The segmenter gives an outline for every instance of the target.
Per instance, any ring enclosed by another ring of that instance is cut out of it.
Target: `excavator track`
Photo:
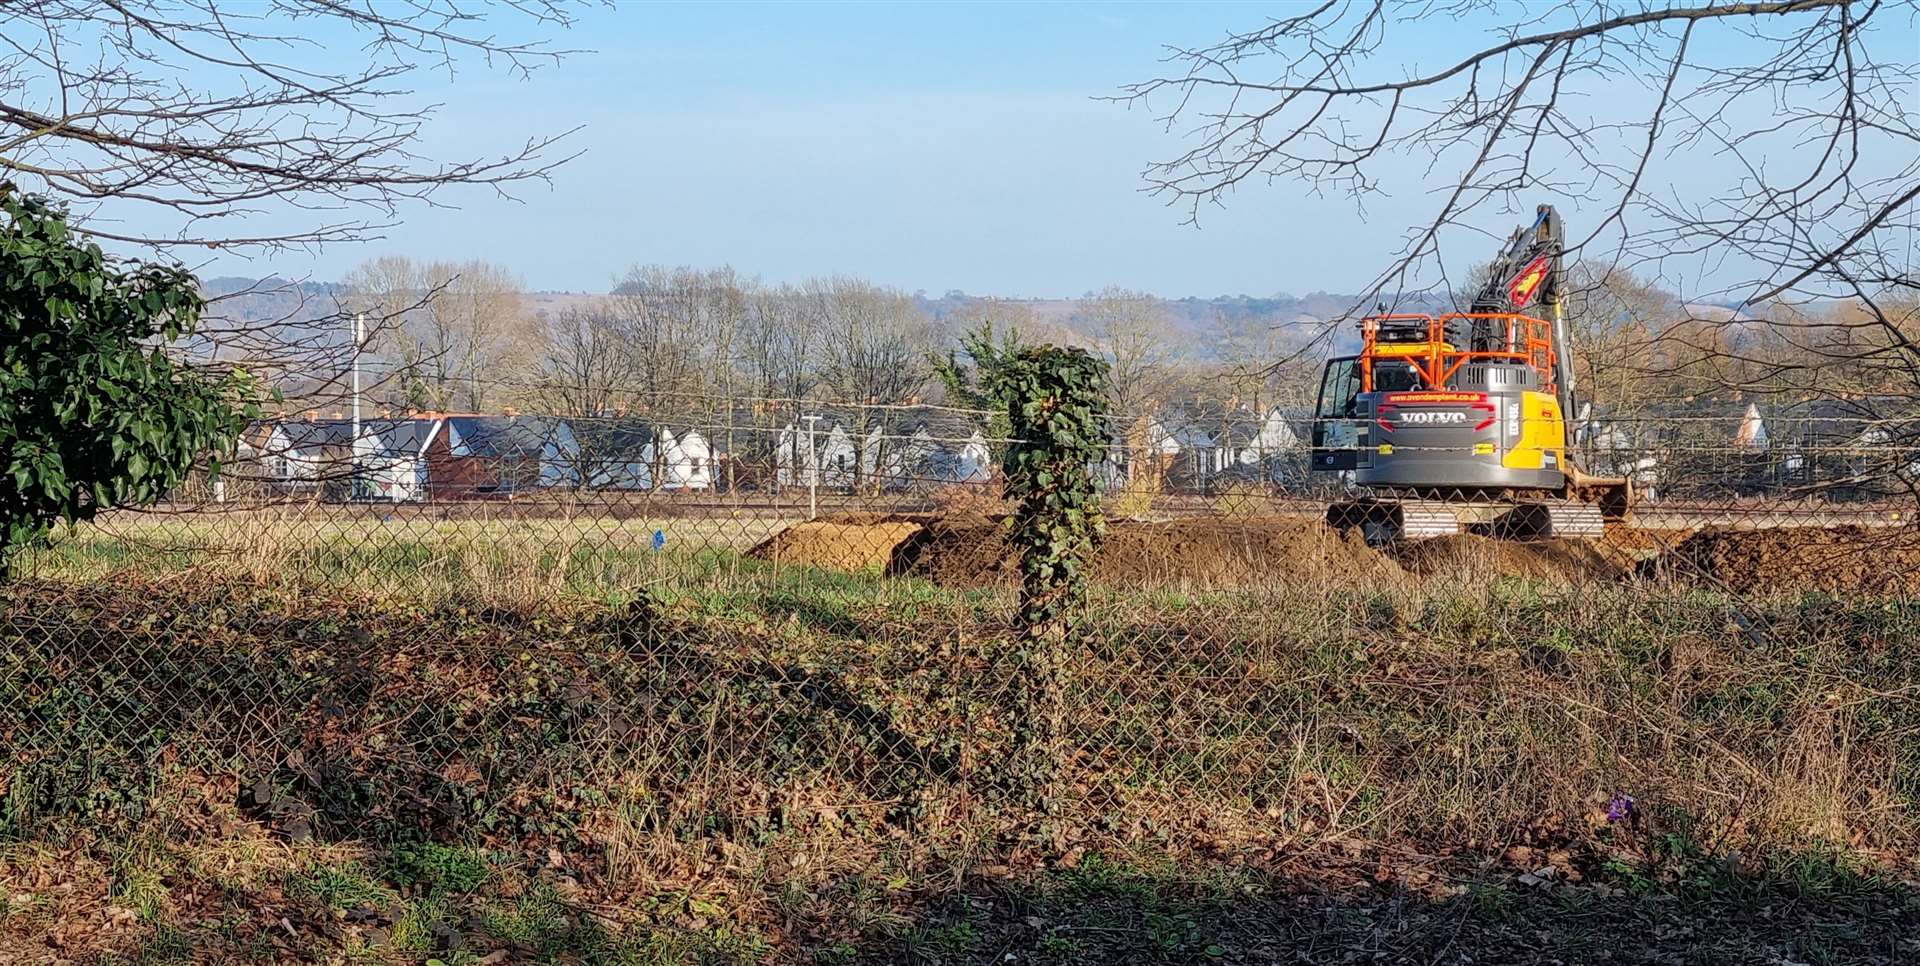
[[[1600,504],[1556,498],[1516,499],[1486,502],[1452,502],[1440,500],[1379,496],[1345,500],[1329,505],[1326,518],[1329,525],[1340,530],[1358,529],[1369,544],[1377,546],[1394,542],[1469,533],[1503,539],[1525,540],[1550,538],[1594,540],[1604,536],[1607,517]]]

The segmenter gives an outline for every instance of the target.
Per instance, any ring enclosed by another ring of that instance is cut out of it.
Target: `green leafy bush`
[[[182,482],[197,463],[226,453],[254,411],[242,402],[249,384],[241,374],[214,376],[180,363],[169,347],[194,329],[205,305],[192,275],[179,267],[114,262],[96,245],[76,238],[62,211],[0,183],[0,569],[21,549],[42,540],[54,524],[88,519],[111,507],[152,504]]]

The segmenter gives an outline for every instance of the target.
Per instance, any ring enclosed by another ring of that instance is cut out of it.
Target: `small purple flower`
[[[1633,797],[1624,793],[1615,795],[1608,803],[1606,813],[1607,819],[1610,823],[1617,823],[1631,818],[1635,813],[1635,803]]]

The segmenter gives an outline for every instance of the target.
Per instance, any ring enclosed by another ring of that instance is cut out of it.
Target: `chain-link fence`
[[[903,911],[948,882],[1144,848],[1255,867],[1291,850],[1323,849],[1367,868],[1399,850],[1539,848],[1538,865],[1582,874],[1549,854],[1581,829],[1631,843],[1642,819],[1761,845],[1808,838],[1908,854],[1920,841],[1920,683],[1913,671],[1920,561],[1909,482],[1920,465],[1901,421],[1769,415],[1744,402],[1722,412],[1591,420],[1576,433],[1586,466],[1636,483],[1633,511],[1591,538],[1508,533],[1487,525],[1512,495],[1419,493],[1456,513],[1455,534],[1381,543],[1329,510],[1380,494],[1311,470],[1315,425],[1283,409],[1210,429],[1155,416],[1118,418],[1095,467],[1108,525],[1074,609],[1046,743],[1030,741],[1020,553],[1009,540],[996,413],[956,408],[705,398],[589,417],[523,414],[293,415],[256,422],[224,469],[147,510],[117,512],[59,534],[0,588],[0,836],[46,842],[83,831],[192,844],[163,876],[226,882],[222,889],[158,889],[157,907],[77,939],[34,938],[30,915],[6,927],[31,957],[113,948],[173,921],[194,947],[228,942],[189,911],[321,902],[337,914],[236,926],[274,956],[363,947],[405,957],[458,948],[564,949],[592,930],[609,948],[668,927],[745,959],[783,958],[906,929]],[[421,859],[476,849],[493,919],[472,919],[455,900],[479,886]],[[138,908],[138,874],[109,870],[116,908]],[[528,934],[531,896],[565,913]],[[357,883],[326,886],[296,853]],[[1044,796],[1032,789],[1032,755],[1046,755]]]

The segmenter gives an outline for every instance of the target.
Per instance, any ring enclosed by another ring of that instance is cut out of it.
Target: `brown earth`
[[[1112,525],[1090,571],[1094,581],[1110,585],[1226,587],[1347,579],[1359,575],[1471,573],[1568,582],[1619,580],[1632,573],[1716,582],[1736,592],[1773,589],[1920,593],[1920,530],[1851,527],[1792,529],[1622,532],[1613,527],[1600,542],[1565,540],[1509,541],[1470,534],[1401,543],[1384,553],[1366,546],[1353,531],[1344,537],[1316,520],[1271,516],[1241,520],[1197,519],[1156,523],[1123,522]],[[979,514],[942,520],[919,514],[849,514],[792,525],[748,552],[750,557],[778,563],[916,576],[957,587],[1009,586],[1018,582],[1017,562],[1000,522]]]
[[[842,521],[837,519],[795,523],[748,551],[748,557],[780,564],[817,566],[850,571],[887,568],[900,544],[922,530],[923,524],[909,520],[880,518],[873,520]]]
[[[1366,574],[1391,575],[1399,570],[1392,562],[1354,536],[1343,537],[1318,521],[1293,518],[1254,518],[1245,520],[1192,520],[1164,523],[1121,523],[1112,525],[1092,564],[1091,575],[1096,582],[1124,586],[1172,584],[1215,587],[1343,577]],[[953,586],[1007,585],[1019,580],[1014,555],[997,523],[933,523],[901,545],[889,572],[919,576]]]
[[[1463,534],[1396,543],[1389,554],[1407,571],[1422,575],[1457,572],[1567,582],[1620,579],[1626,571],[1620,560],[1589,542],[1565,539],[1550,539],[1526,541],[1503,540],[1484,536]]]
[[[1828,528],[1708,529],[1694,534],[1667,553],[1642,565],[1642,574],[1711,581],[1737,593],[1758,590],[1820,590],[1832,592],[1920,592],[1920,533],[1911,528],[1878,528],[1845,526]]]
[[[1018,582],[1018,572],[1014,552],[1006,539],[1002,522],[982,520],[943,520],[929,524],[899,546],[888,565],[888,574],[919,576],[952,586],[985,586]]]
[[[1644,528],[1621,525],[1608,525],[1599,543],[1605,552],[1616,552],[1627,557],[1638,558],[1658,555],[1674,548],[1694,533],[1693,529],[1666,529]]]

